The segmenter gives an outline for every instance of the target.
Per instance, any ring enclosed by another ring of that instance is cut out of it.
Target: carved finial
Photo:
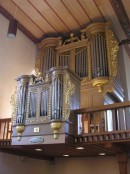
[[[35,77],[31,77],[29,85],[30,84],[32,84],[44,82],[44,80],[42,74],[39,70],[40,69],[36,68],[31,72],[31,76],[32,75]]]

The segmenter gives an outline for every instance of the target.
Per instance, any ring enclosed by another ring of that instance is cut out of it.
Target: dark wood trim
[[[118,19],[125,34],[128,40],[129,38],[130,40],[130,21],[126,11],[123,4],[121,0],[110,0],[110,2],[116,14]],[[129,57],[130,57],[130,47],[129,49],[128,45],[124,45],[124,46]]]
[[[123,29],[125,34],[128,39],[130,38],[130,21],[125,9],[123,4],[121,0],[110,0],[110,2],[115,12],[120,23],[122,27],[122,29]]]

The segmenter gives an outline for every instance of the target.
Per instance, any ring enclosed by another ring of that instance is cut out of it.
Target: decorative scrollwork
[[[117,54],[119,49],[117,40],[116,40],[114,35],[112,31],[110,31],[110,35],[111,39],[110,39],[111,53],[112,68],[112,72],[113,76],[116,76],[117,72]]]
[[[73,34],[75,33],[71,33],[70,36],[70,38],[65,40],[63,45],[64,45],[75,42],[79,41],[79,38],[78,37]]]
[[[65,99],[65,119],[68,119],[70,115],[70,96],[74,94],[75,90],[75,87],[70,78],[69,74],[67,73],[65,74],[65,78],[66,84],[65,82],[66,86]]]
[[[109,75],[114,77],[115,75],[116,77],[117,71],[117,54],[119,49],[118,42],[114,35],[114,34],[110,28],[111,27],[107,27],[106,30],[106,34],[107,46],[108,54],[109,70]]]
[[[41,67],[41,62],[42,52],[40,52],[40,53],[36,59],[35,66],[35,68],[39,69],[40,71]]]
[[[11,118],[13,121],[15,117],[16,105],[16,91],[17,87],[16,86],[14,94],[11,96],[10,102],[12,109]]]

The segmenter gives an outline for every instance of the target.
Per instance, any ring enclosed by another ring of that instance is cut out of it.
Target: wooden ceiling
[[[130,4],[130,0],[72,0],[0,0],[0,12],[10,20],[13,18],[17,19],[18,23],[18,28],[27,35],[30,39],[36,43],[38,43],[44,38],[51,36],[61,36],[65,37],[72,32],[76,33],[90,24],[94,22],[104,22],[108,21],[112,22],[113,27],[118,35],[120,41],[126,39],[130,39],[130,24],[129,20],[130,16],[130,9],[129,11]]]
[[[99,142],[91,143],[93,142],[88,143],[82,142],[84,143],[68,144],[47,144],[27,145],[19,146],[21,145],[16,146],[12,145],[8,145],[11,144],[8,142],[8,144],[5,141],[1,142],[0,140],[0,152],[4,152],[7,153],[21,156],[25,156],[33,158],[41,159],[46,160],[53,160],[56,158],[65,158],[64,154],[65,155],[68,155],[68,157],[95,157],[93,156],[99,157],[101,153],[105,153],[105,156],[115,156],[120,153],[127,153],[129,156],[130,152],[130,143],[129,141],[125,141],[111,142],[112,141],[106,142]],[[85,149],[80,150],[76,148],[78,147],[82,147]],[[41,151],[36,151],[36,149],[41,149]]]

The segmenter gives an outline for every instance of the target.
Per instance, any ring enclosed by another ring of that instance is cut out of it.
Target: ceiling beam
[[[118,19],[125,34],[127,39],[130,39],[130,21],[126,11],[123,4],[121,0],[110,0],[110,2],[116,14]],[[124,45],[125,48],[129,57],[130,57],[130,49],[128,45]]]
[[[38,39],[33,35],[20,23],[19,22],[18,20],[18,29],[23,32],[26,36],[36,44],[37,44],[41,41]],[[13,19],[13,16],[6,10],[0,5],[0,13],[3,15],[9,20]]]

